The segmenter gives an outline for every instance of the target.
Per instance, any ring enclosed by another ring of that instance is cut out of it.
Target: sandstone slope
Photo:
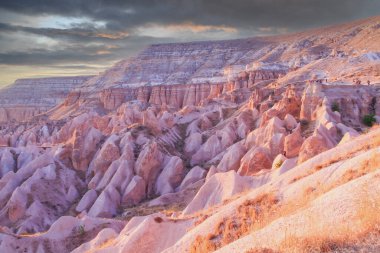
[[[280,37],[205,43],[171,44],[150,47],[135,59],[124,61],[99,76],[90,79],[80,88],[69,94],[63,103],[27,122],[1,125],[0,133],[0,252],[295,252],[350,250],[377,251],[379,212],[378,184],[380,163],[380,131],[378,127],[380,112],[379,59],[372,56],[359,62],[356,58],[377,50],[377,45],[363,45],[360,40],[370,32],[376,37],[380,32],[379,17],[335,27]],[[351,85],[347,72],[354,76],[373,80],[374,85]],[[198,55],[203,67],[189,71],[193,54]],[[219,64],[213,57],[227,59]],[[220,73],[225,68],[235,71]]]

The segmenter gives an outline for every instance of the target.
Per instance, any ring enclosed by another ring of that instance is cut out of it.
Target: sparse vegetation
[[[276,170],[277,169],[281,167],[283,163],[282,159],[281,161],[280,159],[275,165]]]
[[[306,138],[312,135],[314,131],[315,127],[315,121],[309,121],[305,119],[301,119],[300,121],[301,129],[301,135]]]
[[[169,205],[152,206],[148,206],[147,203],[144,203],[134,207],[123,208],[123,213],[122,217],[116,217],[123,220],[128,220],[133,217],[136,216],[144,216],[159,212],[162,213],[168,217],[170,217],[173,213],[181,211],[187,206],[185,205],[187,204],[178,202],[179,203],[167,204]],[[157,220],[162,219],[159,217],[155,217],[159,219]],[[156,222],[160,223],[160,222],[156,220]]]
[[[362,120],[363,124],[369,127],[372,127],[374,123],[376,123],[375,115],[373,114],[366,114],[368,115],[364,115]]]
[[[83,225],[79,225],[77,229],[78,234],[81,236],[85,234],[85,230]]]
[[[337,102],[333,102],[332,106],[331,107],[332,111],[336,112],[340,112],[340,107],[338,103]]]
[[[246,201],[238,207],[235,215],[231,217],[225,218],[216,225],[213,233],[211,233],[204,237],[200,236],[197,237],[191,246],[190,251],[192,253],[205,253],[214,251],[240,238],[253,230],[261,228],[265,225],[267,220],[278,207],[278,199],[273,193],[261,195],[254,199]]]

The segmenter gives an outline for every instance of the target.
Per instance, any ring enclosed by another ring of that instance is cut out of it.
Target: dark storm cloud
[[[87,17],[107,22],[108,28],[117,30],[129,28],[148,23],[155,23],[168,24],[186,21],[192,21],[197,24],[214,25],[227,25],[248,28],[254,26],[282,26],[287,27],[291,30],[342,21],[379,14],[380,6],[380,0],[251,0],[196,0],[192,1],[180,0],[134,0],[130,1],[114,0],[71,0],[61,1],[53,0],[49,1],[35,0],[2,0],[0,5],[3,9],[31,15],[52,14],[77,17]]]

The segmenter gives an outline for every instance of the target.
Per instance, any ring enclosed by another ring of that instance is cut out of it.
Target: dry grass
[[[280,252],[303,253],[315,253],[324,252],[328,253],[337,252],[345,253],[364,252],[380,252],[380,227],[377,225],[373,225],[365,231],[361,233],[357,234],[353,233],[348,233],[338,236],[340,237],[329,238],[329,232],[324,235],[307,237],[307,238],[292,237],[288,237],[286,241],[282,243]]]
[[[263,227],[267,222],[275,209],[277,209],[278,199],[273,193],[269,194],[264,194],[252,200],[247,200],[238,207],[234,216],[226,218],[219,222],[215,227],[213,232],[204,237],[198,236],[190,247],[190,253],[205,253],[214,251],[238,239],[252,231]]]
[[[347,160],[354,157],[357,153],[358,151],[356,150],[355,152],[351,152],[348,154],[344,156],[338,157],[334,159],[328,161],[317,165],[313,168],[313,170],[308,173],[301,175],[298,176],[291,179],[290,183],[294,183],[303,178],[307,177],[316,172],[320,170],[328,167],[336,163],[340,162],[344,160]],[[363,146],[363,150],[369,150],[375,147],[377,147],[371,144],[369,144],[364,147]],[[355,177],[359,177],[360,172],[359,171],[355,169],[356,170],[352,170],[352,173],[359,174]],[[379,159],[375,156],[373,160],[374,161],[378,164],[380,164],[380,163]]]
[[[378,199],[371,197],[370,190],[366,184],[362,189],[366,198],[362,198],[355,208],[356,212],[356,219],[360,223],[354,226],[349,221],[345,224],[331,224],[333,233],[321,233],[317,236],[296,237],[291,235],[286,237],[286,239],[280,246],[281,252],[303,253],[310,252],[342,252],[346,253],[351,252],[380,252],[380,216]],[[335,186],[338,186],[365,175],[378,168],[380,158],[374,153],[370,159],[363,162],[357,170],[349,170],[343,175],[342,180],[338,181]],[[328,186],[318,191],[312,191],[313,197],[309,198],[314,198],[334,187]],[[309,226],[319,226],[318,220],[309,223]],[[323,228],[326,232],[331,230],[327,227]],[[307,188],[305,192],[310,192]]]
[[[380,157],[377,152],[373,152],[372,156],[356,165],[354,169],[347,170],[342,176],[340,180],[328,185],[322,184],[311,186],[305,189],[303,196],[294,200],[279,204],[277,199],[274,194],[265,194],[260,196],[255,199],[246,201],[238,207],[236,212],[233,217],[227,217],[214,227],[214,231],[206,236],[202,237],[198,236],[191,246],[190,252],[194,253],[201,252],[212,252],[230,243],[255,230],[259,230],[274,220],[291,214],[307,207],[311,201],[331,190],[350,181],[363,176],[377,169],[380,164]],[[310,238],[303,238],[287,237],[286,241],[283,246],[284,252],[337,252],[336,249],[346,248],[350,250],[364,240],[364,234],[376,234],[377,230],[372,227],[376,224],[375,219],[379,217],[379,210],[369,210],[367,202],[363,207],[362,221],[365,222],[366,232],[361,235],[354,240],[345,236],[338,238],[329,238],[326,232],[326,237]],[[351,235],[352,231],[348,228],[342,226],[344,231],[338,234],[347,235]],[[272,252],[265,249],[252,249],[252,252]],[[341,159],[330,162],[336,164]],[[305,177],[309,175],[303,175],[299,179]],[[204,221],[208,216],[207,215],[200,223]],[[315,224],[320,223],[315,220]],[[369,246],[362,245],[363,248]]]
[[[129,208],[125,208],[123,217],[118,217],[123,220],[128,220],[135,216],[145,216],[159,212],[164,214],[165,216],[170,217],[175,213],[180,212],[186,207],[186,203],[173,203],[169,205],[151,206],[146,205],[148,204],[141,204],[137,206]]]
[[[209,216],[210,215],[205,214],[201,214],[199,218],[195,221],[193,227],[195,227],[199,225],[205,221]]]

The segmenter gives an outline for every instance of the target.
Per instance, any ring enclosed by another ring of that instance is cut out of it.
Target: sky
[[[148,45],[160,43],[243,38],[288,33],[326,25],[337,24],[380,14],[380,0],[192,0],[63,0],[0,0],[0,87],[11,83],[17,78],[97,74],[120,60],[136,55]]]

